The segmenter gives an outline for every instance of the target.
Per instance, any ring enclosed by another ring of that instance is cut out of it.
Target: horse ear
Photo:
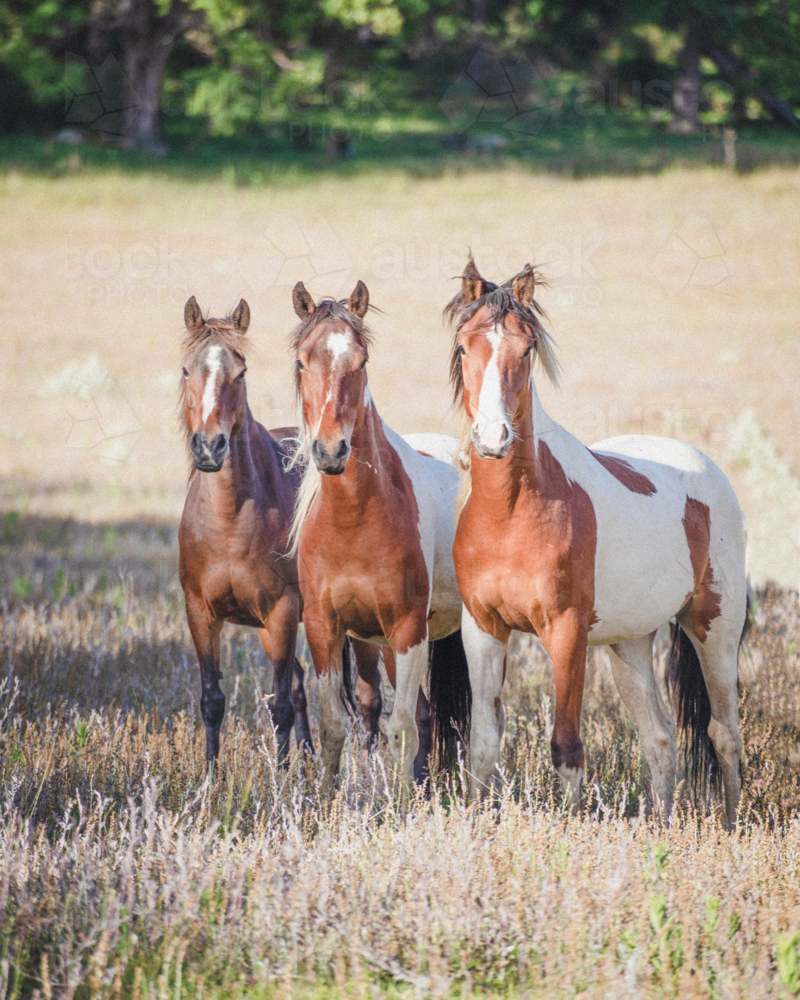
[[[184,320],[187,331],[192,332],[196,331],[202,326],[204,322],[200,308],[194,296],[192,296],[186,303],[184,311]]]
[[[241,298],[231,317],[235,328],[241,334],[245,334],[249,328],[251,315],[248,303]]]
[[[369,304],[369,293],[367,287],[362,280],[359,280],[349,299],[348,308],[350,312],[362,319],[368,310]]]
[[[514,296],[522,303],[528,307],[533,301],[535,286],[535,273],[533,268],[530,264],[526,264],[525,268],[518,274],[514,280]]]
[[[476,266],[471,255],[462,275],[462,297],[465,302],[474,302],[484,294],[484,281],[477,270]]]
[[[314,312],[316,308],[313,299],[310,294],[306,289],[302,281],[298,281],[293,290],[292,298],[295,311],[299,318],[303,320]]]

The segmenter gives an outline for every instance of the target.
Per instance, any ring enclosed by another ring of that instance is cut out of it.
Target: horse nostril
[[[227,442],[224,434],[218,434],[210,443],[210,448],[213,454],[220,454],[224,449]]]
[[[199,431],[192,434],[190,441],[190,449],[194,452],[200,449],[201,445],[200,436]]]
[[[347,442],[343,438],[338,445],[336,456],[338,458],[343,458],[347,454],[348,448]]]
[[[509,429],[507,425],[504,425],[502,429],[501,444],[507,440],[509,436]]]

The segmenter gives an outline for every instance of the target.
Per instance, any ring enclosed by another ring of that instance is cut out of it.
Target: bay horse
[[[316,303],[300,281],[293,290],[293,306],[301,321],[292,336],[302,427],[298,461],[305,466],[292,529],[304,606],[305,633],[320,682],[322,754],[329,783],[336,777],[348,721],[342,705],[342,648],[348,634],[385,647],[388,677],[396,689],[394,707],[386,728],[390,747],[401,768],[404,798],[413,775],[423,781],[428,747],[421,746],[415,716],[424,703],[419,692],[430,670],[430,709],[441,758],[447,767],[453,760],[458,732],[467,732],[469,713],[469,678],[460,636],[461,604],[452,557],[458,477],[453,461],[456,439],[429,434],[400,437],[382,421],[369,390],[367,368],[371,338],[363,320],[369,306],[368,288],[360,280],[348,300]]]
[[[269,704],[281,762],[287,759],[291,730],[294,725],[298,746],[313,753],[302,667],[294,654],[302,604],[295,558],[289,554],[289,534],[300,476],[288,467],[287,442],[297,436],[296,428],[281,428],[268,432],[253,416],[248,404],[245,383],[247,338],[251,310],[243,299],[226,319],[204,318],[194,296],[185,305],[181,400],[185,432],[192,459],[190,482],[179,530],[179,578],[184,591],[187,620],[199,660],[202,687],[201,712],[206,731],[206,757],[211,768],[219,755],[219,734],[226,702],[219,684],[220,633],[225,622],[258,628],[263,649],[274,666],[274,692]],[[370,729],[376,734],[380,710],[376,651],[362,643],[354,652],[360,675],[359,695]]]
[[[553,662],[556,702],[550,752],[568,803],[577,808],[585,763],[580,724],[587,645],[608,645],[617,690],[636,721],[656,800],[666,816],[671,811],[676,771],[675,725],[657,690],[652,653],[656,629],[675,618],[669,671],[680,722],[690,745],[695,780],[705,775],[712,761],[724,787],[727,824],[736,823],[741,749],[737,702],[737,653],[747,612],[744,518],[731,485],[718,467],[698,449],[671,439],[634,435],[615,437],[588,448],[547,415],[536,392],[533,371],[537,357],[546,375],[557,385],[559,366],[533,294],[538,278],[531,265],[500,286],[483,279],[470,256],[459,292],[444,311],[454,331],[450,371],[455,400],[465,417],[463,445],[468,454],[468,468],[454,548],[456,574],[465,606],[462,628],[472,687],[471,771],[478,793],[490,789],[495,779],[503,726],[502,694],[508,638],[512,629],[537,634]]]

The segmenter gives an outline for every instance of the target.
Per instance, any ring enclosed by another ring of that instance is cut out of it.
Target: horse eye
[[[304,369],[304,366],[301,360],[298,358],[296,361],[297,368],[301,371],[305,370]]]
[[[243,381],[244,379],[245,374],[247,370],[245,367],[236,377],[237,381]]]
[[[531,355],[533,348],[532,346],[531,346],[527,348],[522,357],[525,359],[529,357]]]
[[[367,359],[365,359],[361,364],[359,367],[359,370],[364,370],[366,367],[367,363]]]
[[[466,353],[465,349],[463,345],[459,344],[458,346],[457,353],[463,357]]]
[[[184,378],[188,378],[189,376],[189,371],[184,366],[182,369],[182,374]]]

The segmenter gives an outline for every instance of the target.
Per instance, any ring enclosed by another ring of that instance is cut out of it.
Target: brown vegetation
[[[473,811],[463,801],[463,772],[442,781],[400,820],[396,774],[384,748],[370,756],[358,727],[348,741],[340,788],[332,799],[323,795],[317,762],[293,757],[289,771],[280,771],[263,696],[269,681],[255,631],[230,629],[222,658],[230,710],[217,785],[206,785],[203,728],[199,718],[197,669],[175,583],[168,583],[175,561],[174,529],[132,524],[117,529],[5,517],[5,577],[2,583],[0,753],[0,996],[155,997],[368,996],[406,989],[409,996],[469,995],[490,989],[514,996],[715,997],[786,996],[796,987],[797,950],[790,937],[800,921],[800,692],[797,685],[800,609],[797,594],[769,588],[759,593],[749,655],[742,659],[742,709],[746,764],[740,833],[722,834],[718,802],[692,804],[680,789],[678,815],[668,829],[646,818],[649,783],[632,723],[616,695],[603,652],[591,654],[583,726],[589,767],[581,818],[563,816],[547,746],[553,695],[549,663],[533,639],[517,643],[506,691],[509,720],[503,755],[505,791],[499,812]],[[310,683],[311,713],[317,720],[316,683]]]

